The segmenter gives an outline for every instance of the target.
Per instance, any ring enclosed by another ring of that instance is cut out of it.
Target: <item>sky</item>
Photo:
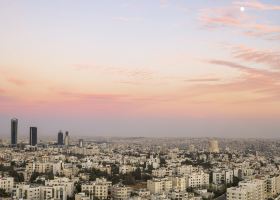
[[[19,118],[19,137],[28,137],[29,126],[37,126],[39,136],[55,136],[59,130],[69,131],[71,136],[95,136],[208,137],[279,137],[280,125],[280,2],[276,0],[149,0],[60,0],[54,1],[22,0],[0,0],[0,136],[10,136],[10,119],[14,117]]]

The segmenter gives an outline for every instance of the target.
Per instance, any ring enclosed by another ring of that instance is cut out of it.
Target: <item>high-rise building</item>
[[[70,138],[69,133],[67,130],[65,133],[64,144],[67,146],[69,146],[70,142]]]
[[[210,140],[209,143],[209,152],[212,153],[219,153],[219,148],[218,141],[216,140]]]
[[[83,139],[79,139],[79,147],[82,148],[84,144],[82,143],[84,143]]]
[[[17,144],[17,140],[18,124],[18,119],[14,118],[11,120],[11,144],[12,146],[16,146]]]
[[[61,130],[58,134],[58,139],[57,144],[59,145],[63,145],[64,144],[63,139],[63,133]]]
[[[30,138],[29,142],[30,140],[29,144],[32,146],[38,145],[37,144],[37,127],[30,127]]]

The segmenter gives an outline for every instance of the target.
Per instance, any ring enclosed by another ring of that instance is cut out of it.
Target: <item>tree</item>
[[[115,164],[114,163],[111,167],[111,173],[114,174],[119,174],[119,167]]]
[[[51,171],[47,173],[46,174],[46,179],[49,180],[53,180],[54,179],[54,175],[52,171]]]
[[[81,191],[81,183],[77,183],[76,186],[75,193],[80,193]]]
[[[166,163],[166,161],[164,157],[160,157],[160,166],[164,166]]]
[[[135,183],[135,178],[131,175],[133,174],[128,174],[126,175],[125,175],[123,183],[127,185],[134,185]]]
[[[141,180],[142,179],[141,170],[139,167],[137,168],[136,169],[134,172],[132,172],[133,177],[137,180]]]
[[[5,191],[5,190],[1,188],[0,191],[0,197],[7,197],[5,198],[10,197],[10,194]]]

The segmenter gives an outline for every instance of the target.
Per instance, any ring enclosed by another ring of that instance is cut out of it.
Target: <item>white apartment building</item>
[[[14,186],[14,178],[12,177],[0,177],[0,189],[4,189],[6,192],[11,193]]]
[[[42,162],[29,162],[31,163],[27,163],[25,171],[25,180],[31,179],[30,178],[33,172],[44,173],[51,172],[53,169],[53,165],[52,163]]]
[[[131,188],[126,186],[122,184],[115,184],[117,185],[113,185],[111,190],[112,194],[112,198],[115,200],[125,200],[129,198],[131,193]]]
[[[168,193],[168,198],[172,200],[186,200],[193,199],[191,198],[195,196],[194,195],[193,193],[189,193],[185,191],[175,190],[173,190]]]
[[[252,190],[250,188],[244,187],[230,187],[232,188],[227,188],[227,192],[226,199],[229,200],[255,200],[251,197],[253,197]]]
[[[280,175],[276,176],[272,176],[267,178],[267,197],[269,198],[273,198],[278,195],[280,194]]]
[[[186,189],[186,181],[185,177],[172,176],[174,177],[168,177],[170,178],[168,179],[172,181],[172,189],[178,190],[181,191],[185,191]]]
[[[95,197],[99,199],[107,199],[108,197],[108,192],[111,187],[112,183],[113,182],[108,181],[105,179],[99,179],[97,178],[95,182],[92,182],[88,184],[82,184],[82,192],[84,192],[91,200],[95,198]]]
[[[32,200],[48,200],[52,199],[59,200],[65,200],[67,199],[66,188],[65,186],[43,186],[33,185],[23,184],[19,184],[14,188],[12,193],[13,199]]]
[[[23,184],[18,184],[13,190],[13,199],[33,200],[40,200],[40,186],[33,185],[35,186]]]
[[[193,166],[191,165],[184,165],[182,166],[178,166],[176,169],[177,174],[180,175],[191,174],[193,170]]]
[[[147,188],[151,193],[152,194],[161,194],[163,192],[167,192],[171,190],[172,188],[172,181],[167,178],[165,178],[159,179],[155,178],[151,180],[148,180],[147,183]]]
[[[57,186],[41,186],[40,189],[40,200],[47,200],[51,199],[60,200],[67,200],[67,197],[66,186],[59,185]]]
[[[162,167],[163,168],[160,168],[152,170],[152,174],[154,178],[155,177],[161,178],[166,176],[167,174],[167,169]]]
[[[244,187],[245,187],[249,188],[253,190],[253,196],[254,200],[265,200],[267,195],[266,194],[266,184],[265,180],[256,179],[252,179],[254,180],[244,181],[239,182],[239,186]]]
[[[204,187],[209,185],[209,174],[203,172],[199,172],[197,173],[193,173],[189,175],[184,176],[186,177],[186,181],[187,187],[195,188],[199,188]]]
[[[265,200],[267,195],[266,194],[266,184],[265,180],[255,179],[252,180],[239,182],[239,186],[237,187],[232,187],[227,189],[227,200]]]
[[[212,173],[213,177],[213,183],[218,185],[221,184],[228,184],[233,183],[233,170],[220,170],[222,171],[217,171]]]
[[[74,193],[75,188],[74,186],[74,182],[69,179],[70,178],[62,177],[55,177],[54,180],[46,180],[45,182],[45,186],[65,186],[66,190],[66,194],[68,197],[72,197]]]
[[[75,200],[90,200],[90,196],[89,198],[85,193],[77,193],[79,194],[75,194]]]

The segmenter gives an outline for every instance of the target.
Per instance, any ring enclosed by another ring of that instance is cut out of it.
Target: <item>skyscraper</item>
[[[30,127],[30,145],[33,146],[37,145],[37,127]]]
[[[82,148],[84,144],[82,143],[84,143],[83,139],[79,139],[79,147]]]
[[[57,144],[59,145],[63,145],[64,144],[63,139],[63,133],[61,130],[58,134],[58,139]]]
[[[67,146],[69,146],[70,142],[70,138],[69,133],[67,130],[65,133],[64,144]]]
[[[18,119],[14,118],[11,120],[11,144],[12,146],[16,146],[17,144],[17,139],[18,123]]]

